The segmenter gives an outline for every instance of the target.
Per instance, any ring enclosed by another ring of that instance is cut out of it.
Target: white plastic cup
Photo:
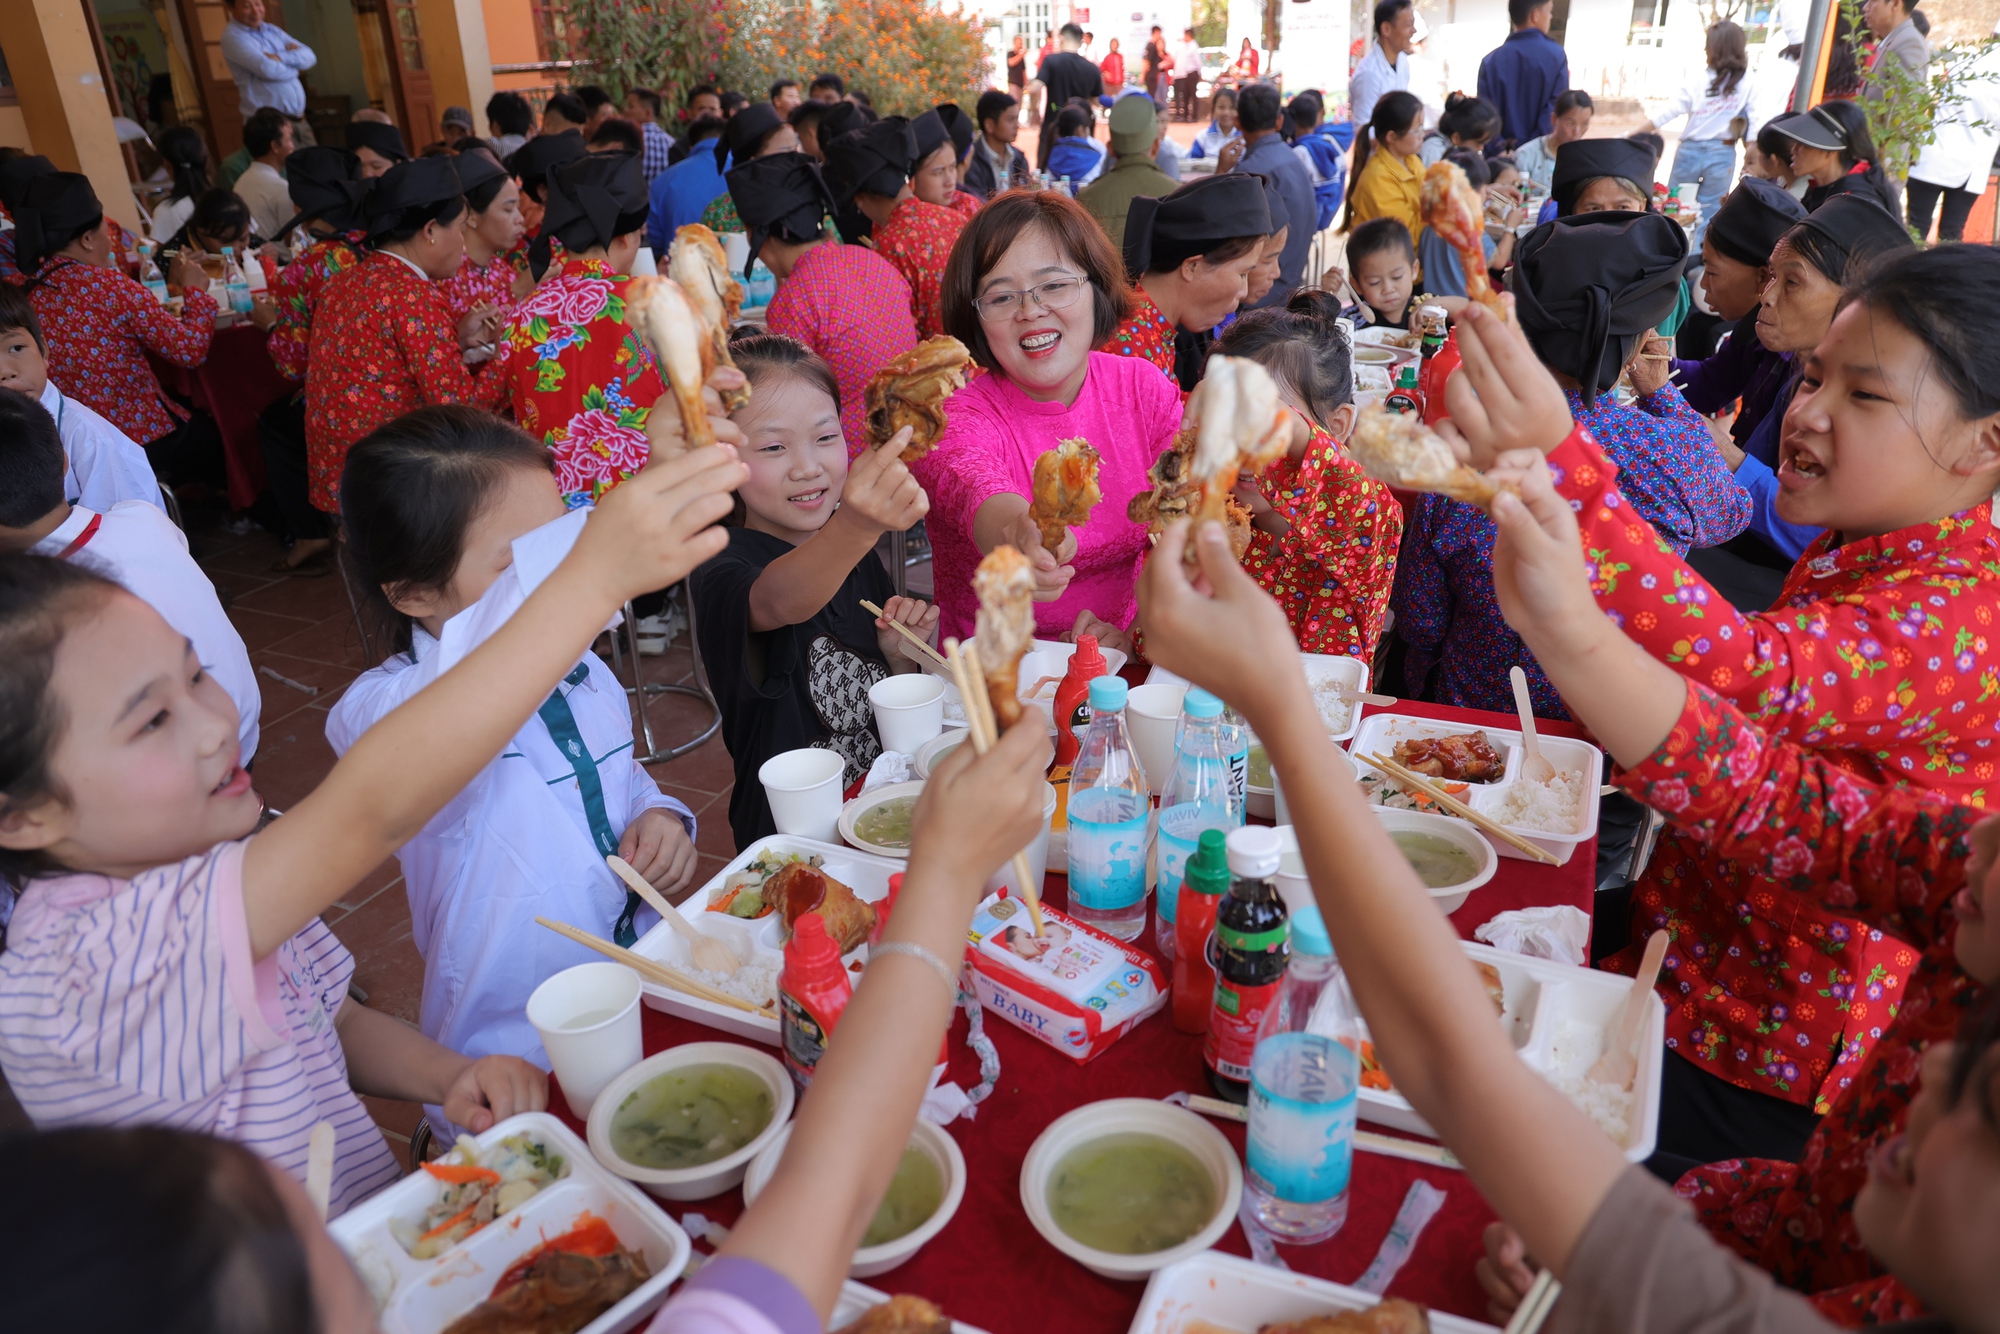
[[[1152,793],[1157,796],[1163,792],[1172,774],[1176,756],[1177,728],[1187,685],[1158,683],[1136,686],[1128,692],[1126,715],[1128,733]]]
[[[826,749],[804,748],[778,754],[760,765],[759,779],[765,789],[777,833],[831,843],[838,841],[838,824],[842,803],[842,778],[846,762],[839,753]]]
[[[1029,872],[1038,895],[1043,888],[1050,854],[1051,826],[1058,798],[1057,789],[1051,784],[1045,784],[1045,798],[1042,824],[1035,838],[1022,850],[1029,864]],[[1017,878],[1011,858],[985,883],[984,892],[990,894],[999,891],[1004,885],[1010,894],[1020,898],[1022,888],[1015,883]]]
[[[718,235],[718,239],[723,248],[727,267],[731,274],[740,274],[749,262],[748,238],[746,234],[741,232],[726,232]]]
[[[940,678],[923,674],[904,674],[886,677],[870,688],[869,696],[882,746],[886,750],[911,755],[943,731],[944,683]]]
[[[587,1120],[596,1097],[619,1075],[643,1059],[640,975],[621,963],[606,961],[577,965],[552,975],[537,987],[527,1002],[526,1014],[538,1033],[570,1107],[577,1118]]]
[[[1272,878],[1274,887],[1278,891],[1290,914],[1297,914],[1304,906],[1317,905],[1297,842],[1295,830],[1290,825],[1279,825],[1276,831],[1280,837],[1280,865],[1278,873]]]
[[[1698,206],[1699,190],[1698,183],[1684,183],[1677,187],[1677,200],[1681,210],[1685,212],[1691,212]]]

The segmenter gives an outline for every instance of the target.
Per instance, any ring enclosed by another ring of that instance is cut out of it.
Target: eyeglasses
[[[998,322],[1015,317],[1029,299],[1042,310],[1053,311],[1067,308],[1075,303],[1089,284],[1082,277],[1067,277],[1049,281],[1021,291],[994,291],[974,300],[973,305],[984,321]]]

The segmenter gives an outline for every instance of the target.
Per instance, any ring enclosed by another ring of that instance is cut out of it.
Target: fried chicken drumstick
[[[1185,517],[1221,520],[1229,531],[1232,548],[1240,561],[1251,536],[1249,512],[1231,494],[1243,472],[1259,473],[1285,451],[1291,439],[1291,413],[1281,403],[1275,381],[1262,366],[1248,359],[1211,355],[1203,379],[1188,401],[1181,430],[1172,447],[1158,458],[1148,472],[1154,488],[1135,497],[1128,507],[1128,519],[1147,524],[1154,538],[1172,521]],[[1192,544],[1187,559],[1195,559]]]
[[[1040,528],[1043,547],[1054,556],[1069,529],[1083,526],[1103,496],[1097,481],[1101,456],[1085,439],[1075,438],[1061,441],[1057,448],[1036,457],[1033,470],[1033,495],[1028,518]]]
[[[1034,581],[1033,568],[1027,557],[1011,545],[996,546],[979,564],[972,580],[979,603],[974,647],[999,729],[1010,728],[1024,714],[1019,695],[1018,671],[1021,657],[1032,646],[1035,624],[1033,605]]]
[[[680,226],[669,249],[668,276],[681,286],[683,294],[706,327],[716,364],[734,366],[728,348],[730,331],[739,313],[744,295],[741,285],[729,273],[725,254],[715,233],[698,223]],[[721,394],[725,411],[734,412],[749,402],[751,388],[746,384]]]
[[[1484,242],[1485,221],[1482,201],[1459,166],[1442,160],[1428,169],[1422,182],[1421,207],[1422,220],[1458,252],[1463,270],[1467,298],[1489,308],[1503,319],[1510,319],[1508,308],[1490,285]]]
[[[869,382],[864,392],[870,443],[879,448],[904,426],[911,426],[913,435],[899,457],[906,463],[915,462],[929,452],[941,438],[947,422],[943,402],[963,386],[970,353],[958,339],[941,334],[890,360]]]
[[[1402,489],[1439,493],[1481,507],[1489,506],[1498,490],[1483,474],[1460,462],[1445,440],[1412,413],[1389,413],[1378,403],[1370,403],[1360,413],[1348,448],[1355,459],[1377,480]]]
[[[673,278],[643,275],[630,279],[626,295],[627,320],[653,352],[679,411],[686,446],[690,451],[715,444],[702,396],[703,385],[717,364],[714,337],[684,290]]]

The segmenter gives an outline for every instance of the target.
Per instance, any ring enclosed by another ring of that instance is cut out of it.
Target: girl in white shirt
[[[695,880],[694,816],[662,791],[633,756],[633,726],[624,685],[587,649],[505,745],[492,746],[480,771],[397,852],[407,886],[415,944],[426,963],[419,1025],[426,1036],[459,1052],[515,1055],[546,1066],[546,1054],[523,1009],[534,987],[557,970],[593,959],[592,951],[534,924],[540,914],[628,946],[659,919],[607,868],[606,855],[621,855],[667,897],[679,896]],[[327,737],[338,755],[506,625],[538,578],[560,561],[583,527],[584,512],[567,513],[545,447],[491,414],[464,407],[431,407],[401,417],[358,443],[349,454],[342,481],[342,510],[348,554],[398,652],[349,686],[327,720]]]
[[[1735,169],[1735,145],[1748,118],[1752,89],[1745,77],[1748,65],[1744,29],[1725,19],[1713,25],[1707,33],[1706,60],[1709,76],[1705,88],[1690,85],[1681,88],[1640,132],[1651,132],[1684,116],[1688,119],[1678,147],[1669,179],[1670,193],[1685,184],[1696,184],[1700,216],[1690,236],[1691,250],[1698,250],[1706,223],[1714,214],[1731,184]]]

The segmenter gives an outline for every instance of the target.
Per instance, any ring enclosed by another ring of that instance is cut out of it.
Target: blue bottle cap
[[[1183,710],[1189,717],[1204,719],[1219,717],[1222,711],[1222,702],[1216,697],[1200,687],[1190,687],[1184,697]]]
[[[1123,679],[1115,675],[1093,678],[1089,683],[1088,696],[1090,705],[1094,713],[1100,711],[1119,711],[1126,707],[1128,696],[1128,686]]]
[[[1291,947],[1297,953],[1319,956],[1331,956],[1334,952],[1320,911],[1316,905],[1306,905],[1290,915]]]

